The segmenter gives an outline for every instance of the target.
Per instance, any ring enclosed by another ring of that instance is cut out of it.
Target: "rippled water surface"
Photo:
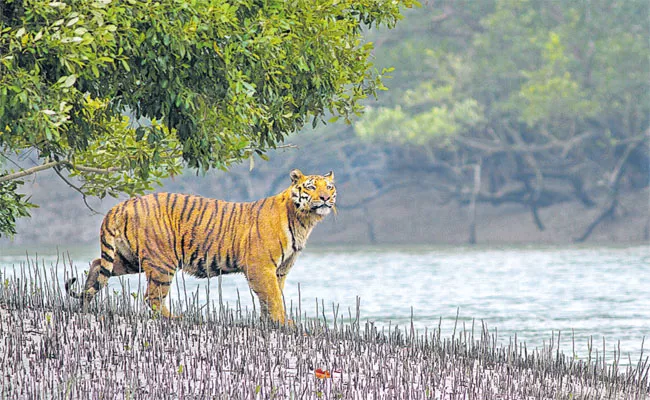
[[[416,329],[437,329],[440,319],[443,332],[450,336],[459,310],[459,330],[464,322],[469,330],[474,319],[477,327],[484,321],[492,332],[496,328],[501,342],[505,343],[515,334],[530,347],[540,347],[561,330],[563,351],[570,354],[572,350],[572,331],[575,336],[575,349],[579,356],[586,356],[588,338],[593,337],[594,347],[602,351],[602,338],[606,339],[607,359],[619,341],[624,358],[629,353],[635,364],[641,354],[643,338],[650,336],[650,246],[606,247],[542,248],[538,247],[474,248],[455,247],[433,248],[333,248],[329,249],[307,248],[288,277],[285,296],[288,305],[298,303],[298,282],[300,286],[302,311],[314,316],[316,299],[324,302],[331,316],[332,303],[337,303],[345,316],[350,308],[354,316],[357,295],[361,300],[361,316],[384,326],[409,324],[412,307]],[[236,303],[238,288],[243,307],[252,308],[252,301],[245,279],[240,275],[229,275],[223,278],[223,297],[231,306]],[[25,250],[0,248],[0,271],[7,275],[17,272],[25,259]],[[70,254],[78,270],[87,269],[88,261],[95,257],[95,249],[71,249]],[[200,301],[205,301],[207,281],[184,276],[187,291],[199,291]],[[40,251],[39,256],[49,266],[56,258],[56,251]],[[183,298],[176,288],[184,282],[179,273],[171,295],[173,299]],[[137,290],[138,278],[134,276],[126,281],[132,291]],[[109,290],[121,290],[120,279],[112,278]],[[211,298],[217,294],[217,279],[211,279]],[[63,281],[62,269],[58,280]]]

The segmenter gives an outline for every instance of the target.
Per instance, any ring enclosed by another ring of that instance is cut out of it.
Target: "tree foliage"
[[[73,1],[5,0],[0,5],[0,156],[32,154],[39,167],[50,166],[60,173],[70,173],[80,179],[79,190],[85,195],[128,194],[141,193],[164,176],[178,173],[182,165],[205,171],[211,168],[225,169],[231,164],[277,146],[288,134],[300,130],[306,122],[318,123],[326,113],[347,119],[361,110],[360,101],[382,89],[382,73],[375,70],[369,58],[373,45],[363,41],[362,29],[377,26],[393,27],[401,17],[400,8],[418,4],[411,0],[321,0],[267,1],[245,0],[173,0],[143,1],[79,0]],[[11,210],[0,226],[0,233],[12,233],[14,217],[24,215],[25,200],[11,195],[24,171],[12,167],[10,158],[0,178],[0,193],[9,193],[9,197],[0,197],[0,208]]]
[[[481,200],[498,204],[509,201],[523,203],[531,208],[539,227],[544,229],[536,209],[573,197],[579,199],[587,206],[593,206],[591,194],[605,191],[615,199],[621,181],[634,188],[648,185],[650,102],[648,21],[649,3],[641,0],[576,2],[572,1],[495,0],[476,2],[441,1],[421,11],[407,14],[408,23],[402,24],[393,35],[387,35],[377,54],[378,63],[396,66],[392,95],[377,103],[356,126],[357,133],[364,138],[427,148],[434,164],[446,167],[447,178],[457,186],[454,196],[465,203],[472,192]],[[478,182],[471,172],[476,165],[481,165],[483,180],[479,191],[468,188]],[[382,33],[372,39],[382,44]]]

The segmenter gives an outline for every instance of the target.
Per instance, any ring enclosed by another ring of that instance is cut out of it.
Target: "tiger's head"
[[[331,171],[324,175],[304,175],[299,169],[293,169],[290,174],[292,183],[291,190],[291,196],[296,209],[303,213],[312,213],[321,216],[328,215],[335,206],[337,193],[334,183],[334,173]]]

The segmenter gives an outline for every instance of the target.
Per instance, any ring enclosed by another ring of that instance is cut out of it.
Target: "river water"
[[[339,305],[340,314],[348,315],[349,309],[355,312],[357,296],[361,303],[361,318],[371,320],[381,326],[410,324],[412,310],[414,325],[420,331],[437,329],[440,321],[444,337],[450,337],[458,315],[458,330],[464,322],[468,330],[474,322],[478,328],[484,322],[492,332],[497,331],[499,341],[503,344],[516,334],[519,342],[525,342],[529,348],[540,348],[561,331],[561,349],[568,355],[573,351],[572,335],[575,339],[575,350],[578,356],[585,357],[589,338],[601,353],[604,337],[607,345],[606,358],[612,360],[611,351],[620,344],[624,365],[629,353],[635,365],[641,355],[643,339],[647,339],[643,358],[650,353],[650,277],[650,246],[627,247],[405,247],[323,248],[307,247],[288,277],[285,292],[286,303],[297,306],[300,285],[301,309],[310,316],[315,316],[317,302],[326,304],[327,316],[331,317],[332,302]],[[227,275],[222,280],[223,299],[232,306],[236,303],[239,290],[242,307],[251,309],[253,305],[246,282],[242,275]],[[10,276],[26,260],[25,249],[0,248],[0,271]],[[83,271],[98,251],[93,248],[73,248],[68,250],[76,268]],[[205,301],[207,281],[177,274],[177,281],[194,293],[199,287],[199,301]],[[39,249],[38,257],[48,266],[56,260],[57,250]],[[181,284],[172,283],[172,300],[184,298]],[[121,290],[122,284],[113,277],[108,290]],[[131,291],[137,290],[138,278],[134,276],[127,281]],[[218,284],[216,279],[211,279],[211,298],[215,298]],[[59,280],[63,282],[63,271],[59,270]],[[28,249],[30,256],[36,254],[35,249]]]

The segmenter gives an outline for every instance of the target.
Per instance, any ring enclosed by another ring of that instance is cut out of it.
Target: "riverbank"
[[[445,195],[436,188],[437,176],[428,173],[412,176],[405,183],[401,172],[385,169],[372,173],[379,176],[388,187],[379,191],[364,180],[337,172],[338,214],[325,219],[314,231],[309,240],[309,246],[345,244],[355,245],[378,244],[468,244],[470,222],[468,206],[445,200]],[[43,173],[25,185],[24,192],[40,207],[30,211],[33,217],[17,220],[17,235],[12,239],[0,238],[0,250],[16,246],[60,246],[98,244],[99,229],[103,216],[119,200],[108,198],[103,200],[87,199],[97,214],[85,207],[79,193],[59,185],[57,177]],[[566,245],[576,242],[603,211],[609,200],[605,191],[593,191],[593,207],[587,207],[576,199],[539,208],[538,215],[545,229],[539,229],[529,207],[520,204],[508,203],[497,205],[481,202],[476,207],[476,243],[483,245],[542,244]],[[210,173],[200,178],[189,174],[165,182],[161,191],[188,193],[234,201],[251,201],[277,193],[288,186],[288,170],[299,166],[306,172],[328,171],[337,167],[323,161],[323,165],[304,167],[305,160],[291,161],[286,155],[276,154],[276,158],[267,163],[260,163],[252,172],[242,166],[235,167],[228,173]],[[621,193],[615,213],[598,224],[584,242],[592,244],[629,244],[650,243],[650,187]]]
[[[7,277],[0,289],[0,367],[3,372],[1,398],[217,398],[259,399],[274,398],[339,399],[393,398],[430,399],[533,399],[575,398],[588,399],[650,399],[649,363],[647,357],[622,369],[620,353],[613,363],[604,363],[595,349],[589,360],[578,360],[559,351],[554,339],[541,349],[529,349],[515,338],[506,346],[499,346],[494,336],[485,326],[459,327],[450,338],[442,338],[439,330],[420,332],[411,329],[377,328],[371,322],[361,323],[356,312],[321,309],[318,317],[308,318],[298,310],[294,316],[296,328],[275,328],[262,323],[253,311],[215,307],[207,308],[189,298],[185,300],[185,318],[170,321],[153,317],[138,298],[134,303],[128,294],[105,293],[87,313],[82,313],[76,303],[63,295],[57,282],[48,278],[48,272],[35,269],[25,272],[33,283],[27,284],[14,277]]]

